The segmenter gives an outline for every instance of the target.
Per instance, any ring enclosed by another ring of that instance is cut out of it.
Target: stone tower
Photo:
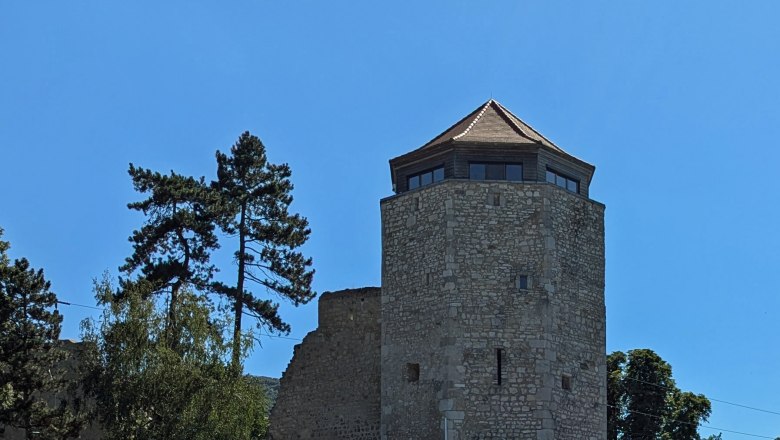
[[[395,196],[381,200],[383,256],[381,298],[381,438],[386,439],[606,439],[605,305],[604,300],[604,205],[589,198],[589,186],[595,167],[565,152],[492,99],[424,146],[390,161]]]

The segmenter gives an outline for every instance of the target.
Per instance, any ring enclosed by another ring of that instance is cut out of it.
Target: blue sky
[[[125,205],[137,199],[126,172],[128,164],[214,178],[216,149],[227,150],[244,129],[262,137],[272,161],[289,163],[293,171],[295,210],[309,218],[313,232],[305,251],[315,259],[317,292],[381,283],[379,199],[391,194],[388,159],[418,147],[492,96],[569,152],[597,166],[590,196],[606,204],[608,350],[651,347],[672,364],[679,386],[715,398],[778,411],[780,250],[779,140],[780,129],[780,4],[768,1],[608,1],[372,2],[38,1],[0,2],[0,221],[14,257],[25,256],[45,271],[60,299],[92,306],[91,279],[117,268],[131,251],[127,238],[144,220]],[[715,403],[710,425],[768,436],[780,435],[780,416]],[[289,361],[295,340],[265,338],[246,364],[249,373],[279,376]],[[298,339],[316,327],[316,301],[299,308],[282,308]],[[87,308],[66,307],[63,337],[78,338],[78,321],[97,312]],[[228,253],[215,256],[226,277],[232,269]],[[724,432],[725,439],[749,438]]]

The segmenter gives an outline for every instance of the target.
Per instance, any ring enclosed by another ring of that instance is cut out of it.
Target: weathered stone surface
[[[559,439],[606,438],[606,412],[603,205],[546,183],[482,182],[452,179],[382,200],[383,259],[381,381],[382,439],[443,438],[443,417],[448,417],[449,438],[480,439]],[[411,382],[402,373],[407,363],[419,364],[419,379]],[[520,290],[515,285],[517,275],[528,275],[529,289]],[[497,356],[501,349],[501,380],[499,385]],[[569,378],[571,390],[563,389],[563,375]]]
[[[296,346],[293,358],[281,379],[278,398],[270,416],[270,438],[276,440],[309,439],[341,439],[364,440],[379,438],[380,403],[379,392],[380,328],[379,320],[380,288],[362,288],[322,294],[319,300],[319,327],[305,337],[302,343]]]

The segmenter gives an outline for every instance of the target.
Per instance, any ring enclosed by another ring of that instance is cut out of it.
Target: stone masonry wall
[[[449,439],[578,439],[597,440],[606,439],[603,205],[549,184],[448,180],[382,201],[383,261],[381,393],[383,439],[442,438],[446,416]],[[519,289],[517,283],[520,275],[528,277],[528,289]]]
[[[270,417],[270,438],[276,440],[319,439],[373,440],[379,438],[380,370],[379,360],[380,344],[380,288],[361,288],[323,294],[319,300],[319,328],[308,334],[301,344],[296,345],[293,358],[280,381],[279,395]]]

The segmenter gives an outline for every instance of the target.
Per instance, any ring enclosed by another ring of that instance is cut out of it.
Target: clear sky
[[[392,194],[387,159],[417,148],[492,96],[570,153],[597,166],[590,196],[606,204],[608,350],[651,348],[672,364],[679,387],[720,399],[780,412],[779,286],[780,258],[780,149],[780,3],[773,1],[461,1],[346,2],[342,1],[2,1],[0,5],[0,221],[12,246],[11,257],[28,257],[34,266],[44,268],[61,300],[94,306],[90,281],[106,270],[114,273],[132,249],[126,238],[144,219],[125,205],[139,198],[127,177],[128,164],[214,178],[214,151],[228,149],[245,129],[262,138],[272,161],[289,163],[293,171],[295,210],[309,218],[313,232],[305,251],[315,259],[317,292],[381,284],[379,199]],[[780,416],[713,402],[712,426],[768,436],[780,435]],[[264,338],[246,364],[247,372],[279,377],[289,361],[295,340]],[[300,338],[317,326],[316,301],[299,308],[283,307],[283,313],[293,326],[291,337]],[[98,312],[86,308],[64,307],[63,337],[79,338],[78,321]],[[227,252],[215,257],[226,277],[233,269]],[[724,432],[725,439],[749,438]]]

